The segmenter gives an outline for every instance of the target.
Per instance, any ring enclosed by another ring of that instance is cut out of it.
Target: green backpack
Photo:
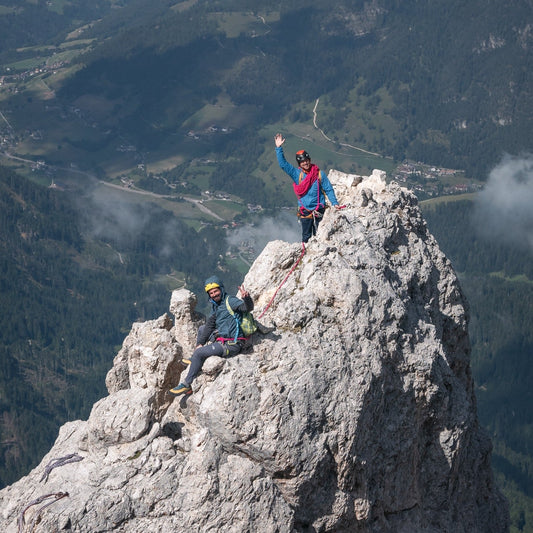
[[[240,330],[245,337],[249,337],[258,330],[257,326],[254,318],[251,312],[237,313],[234,312],[229,304],[229,295],[226,299],[226,306],[229,312],[235,319]],[[236,341],[239,331],[237,331],[237,335],[235,339]],[[239,316],[242,315],[242,317]]]

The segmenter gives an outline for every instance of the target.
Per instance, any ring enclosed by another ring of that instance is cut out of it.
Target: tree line
[[[533,423],[531,415],[533,396],[530,385],[533,378],[531,359],[533,352],[533,255],[530,250],[483,237],[478,232],[472,218],[473,207],[470,201],[450,202],[423,208],[429,228],[456,269],[470,308],[470,320],[469,331],[472,347],[471,363],[475,382],[479,417],[482,424],[488,431],[493,441],[493,467],[499,484],[511,504],[512,532],[531,531],[533,527],[533,478],[531,474],[533,458]]]
[[[170,291],[168,285],[156,280],[175,271],[185,272],[187,287],[202,295],[204,280],[218,269],[225,247],[225,231],[211,225],[198,232],[157,206],[143,204],[135,207],[136,215],[146,222],[134,232],[126,236],[103,232],[97,236],[92,233],[95,213],[99,213],[98,222],[101,226],[110,212],[97,211],[89,196],[77,203],[70,193],[44,188],[0,166],[0,360],[0,486],[12,483],[37,463],[55,439],[58,427],[67,420],[87,418],[94,402],[106,394],[104,378],[133,322],[156,318],[168,310]],[[236,287],[238,272],[225,276],[228,287]],[[199,311],[204,310],[205,302],[199,301]],[[115,227],[115,221],[111,217],[108,228]]]

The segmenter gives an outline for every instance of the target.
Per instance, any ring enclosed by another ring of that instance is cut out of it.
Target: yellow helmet
[[[220,279],[216,276],[211,276],[213,277],[208,278],[205,283],[205,292],[207,293],[211,290],[215,288],[221,288],[222,290],[223,285]]]

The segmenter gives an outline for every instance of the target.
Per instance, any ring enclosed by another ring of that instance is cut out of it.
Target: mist
[[[530,250],[533,250],[533,153],[520,156],[505,155],[500,162],[490,173],[485,188],[477,195],[474,205],[473,219],[476,229],[481,236]]]
[[[160,219],[164,210],[154,204],[134,198],[129,198],[128,195],[108,187],[96,186],[87,196],[82,209],[87,221],[86,232],[95,238],[112,241],[118,246],[129,246],[138,239],[140,235],[150,229],[155,230],[157,234],[158,254],[163,257],[170,256],[176,246],[176,241],[180,234],[180,225],[174,218],[166,217],[164,221]]]
[[[151,272],[167,273],[172,268],[182,269],[185,259],[194,255],[194,251],[185,250],[194,239],[195,232],[186,226],[184,222],[159,206],[137,195],[126,194],[122,191],[117,191],[110,187],[98,185],[88,191],[78,205],[82,217],[84,233],[90,237],[108,244],[117,254],[117,260],[124,264],[129,262],[142,249],[147,255],[144,268],[150,268]]]
[[[228,232],[227,239],[228,248],[234,246],[238,246],[244,242],[248,242],[252,244],[258,256],[269,241],[280,240],[290,243],[301,242],[301,230],[295,212],[280,211],[275,217],[264,217],[256,224],[243,226]]]
[[[92,190],[84,207],[84,211],[88,215],[89,225],[86,229],[93,237],[112,240],[118,243],[130,243],[143,229],[150,220],[150,209],[138,202],[126,200],[124,193],[117,192],[110,188],[99,186]]]

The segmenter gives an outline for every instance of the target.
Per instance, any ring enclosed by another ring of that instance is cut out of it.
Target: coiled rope
[[[66,464],[80,461],[84,458],[76,453],[74,453],[57,459],[53,459],[49,462],[45,468],[43,475],[40,480],[42,482],[46,482],[50,473],[53,469]]]
[[[65,492],[57,492],[43,495],[39,497],[31,502],[24,508],[19,516],[18,521],[18,533],[23,533],[25,524],[25,518],[24,516],[27,510],[33,506],[41,503],[44,501],[51,499],[51,501],[47,502],[37,509],[35,516],[30,525],[29,530],[31,533],[34,529],[38,519],[39,519],[42,511],[49,506],[61,499],[69,496],[69,493]]]

